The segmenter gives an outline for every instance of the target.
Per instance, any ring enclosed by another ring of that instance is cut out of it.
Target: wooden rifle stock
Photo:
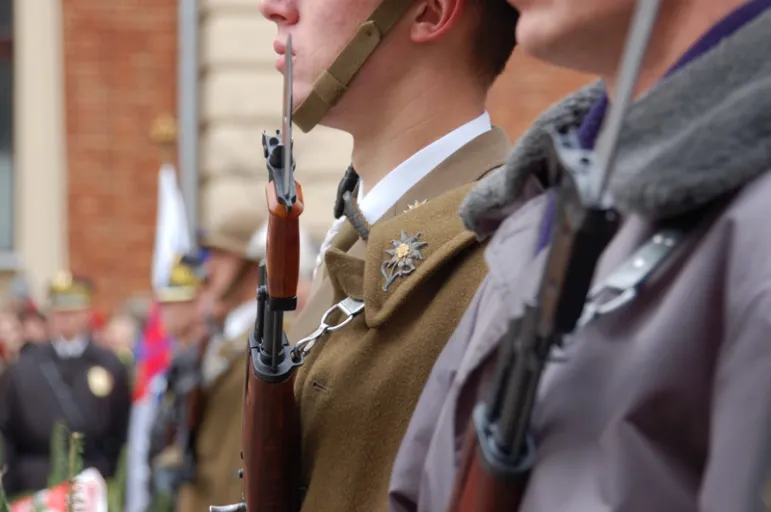
[[[462,455],[451,502],[449,512],[476,512],[499,511],[514,511],[521,499],[521,493],[512,488],[512,482],[500,479],[492,472],[485,469],[479,451],[477,432],[472,422],[469,427],[465,438]]]
[[[295,297],[298,285],[299,277],[300,249],[299,244],[299,218],[304,208],[302,189],[299,183],[295,182],[297,198],[290,211],[279,201],[274,183],[270,181],[266,186],[266,196],[269,212],[267,242],[267,285],[268,293],[271,298],[278,298],[287,299]]]
[[[292,373],[284,382],[271,383],[261,380],[255,373],[250,359],[247,370],[244,404],[243,432],[244,446],[243,454],[244,462],[245,501],[250,512],[288,512],[295,509],[299,484],[299,415],[294,396],[294,377]]]

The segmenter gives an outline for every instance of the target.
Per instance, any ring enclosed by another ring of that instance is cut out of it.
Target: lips
[[[279,39],[275,39],[273,43],[273,48],[276,54],[280,56],[283,56],[286,52],[286,42]],[[293,48],[292,55],[295,57],[296,53]]]
[[[285,65],[286,45],[285,40],[277,39],[273,41],[273,48],[276,54],[275,68],[280,72],[283,73],[285,69]],[[296,53],[293,48],[292,54],[293,60],[296,54]]]

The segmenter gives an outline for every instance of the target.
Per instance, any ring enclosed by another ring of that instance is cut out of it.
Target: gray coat
[[[657,221],[694,210],[725,194],[732,194],[730,203],[704,218],[633,302],[586,325],[571,338],[566,362],[548,364],[540,387],[531,429],[537,445],[537,459],[519,511],[663,512],[759,510],[763,487],[768,485],[771,427],[771,183],[771,109],[771,13],[766,13],[698,60],[660,84],[631,108],[620,142],[618,163],[610,187],[625,221],[602,257],[595,276],[598,281],[613,271],[653,234]],[[521,315],[523,301],[533,298],[543,269],[545,253],[534,255],[547,197],[539,196],[512,214],[511,207],[525,176],[544,170],[544,124],[576,124],[601,89],[593,84],[547,112],[520,141],[504,169],[481,183],[466,201],[462,213],[469,227],[485,238],[495,232],[486,252],[489,274],[438,361],[423,392],[394,465],[390,493],[391,511],[445,512],[448,505],[463,438],[473,404],[484,395],[495,361],[495,349],[513,317]]]

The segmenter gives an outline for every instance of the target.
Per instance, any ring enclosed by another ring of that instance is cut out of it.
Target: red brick
[[[110,311],[133,293],[145,293],[149,290],[156,209],[157,172],[161,163],[157,149],[147,135],[157,115],[176,113],[177,69],[177,0],[122,0],[114,3],[101,0],[63,0],[64,58],[68,175],[69,258],[73,272],[88,276],[96,282],[96,307]]]
[[[494,122],[506,130],[514,142],[539,114],[558,99],[592,81],[593,77],[572,72],[546,65],[515,50],[515,54],[509,62],[506,70],[493,87],[488,102],[488,107]]]

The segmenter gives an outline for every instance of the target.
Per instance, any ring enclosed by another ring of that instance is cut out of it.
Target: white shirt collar
[[[368,192],[365,192],[365,185],[362,179],[359,184],[358,203],[359,208],[369,223],[374,223],[417,183],[463,146],[480,135],[492,129],[491,119],[486,111],[478,117],[466,123],[420,150],[391,171]]]
[[[478,117],[464,124],[416,153],[396,167],[369,191],[365,193],[364,183],[360,180],[357,199],[358,207],[370,223],[374,223],[406,193],[423,178],[468,142],[492,129],[490,114],[486,111]],[[323,261],[324,255],[331,245],[334,238],[340,230],[346,219],[344,216],[334,221],[323,241],[316,260],[316,267],[313,274],[314,281],[317,272]]]
[[[88,340],[84,337],[76,337],[76,338],[69,340],[62,338],[53,341],[52,345],[58,356],[63,359],[70,358],[77,358],[81,356],[85,350],[88,343]]]

